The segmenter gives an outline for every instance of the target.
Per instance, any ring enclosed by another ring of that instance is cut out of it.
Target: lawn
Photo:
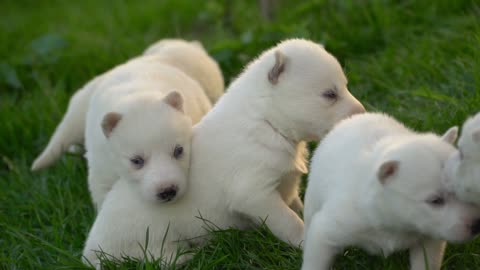
[[[154,0],[132,1],[19,1],[1,0],[0,6],[0,269],[85,269],[80,260],[83,243],[95,216],[87,190],[85,161],[78,155],[66,155],[52,167],[39,173],[30,173],[29,166],[44,147],[66,108],[70,96],[90,78],[140,53],[149,44],[166,36],[200,40],[220,64],[227,83],[239,73],[245,64],[265,49],[286,38],[301,37],[320,42],[339,59],[347,74],[351,92],[370,110],[387,112],[417,130],[441,133],[453,125],[460,125],[467,116],[479,111],[480,97],[480,3],[473,0],[339,1],[330,0],[280,1],[273,21],[262,20],[257,1],[158,1]],[[204,247],[193,250],[196,256],[183,268],[188,269],[298,269],[301,264],[301,251],[276,240],[266,228],[243,232],[232,230],[214,232],[214,239]],[[368,255],[352,247],[337,258],[335,269],[408,269],[407,253],[399,253],[387,259]],[[480,240],[462,245],[449,245],[444,261],[444,269],[480,269]],[[121,269],[157,269],[155,262],[139,263],[130,261],[117,267]]]

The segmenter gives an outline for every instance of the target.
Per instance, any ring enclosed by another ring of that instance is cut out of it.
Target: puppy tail
[[[32,171],[36,171],[48,167],[58,159],[62,153],[68,149],[68,147],[74,144],[83,144],[84,142],[85,127],[86,115],[89,101],[94,88],[93,85],[96,80],[94,80],[83,88],[76,92],[70,101],[66,113],[58,126],[44,151],[39,155],[33,163],[31,169]]]

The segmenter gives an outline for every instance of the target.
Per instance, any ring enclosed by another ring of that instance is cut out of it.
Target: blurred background
[[[200,40],[220,65],[227,84],[241,72],[244,66],[262,51],[287,38],[306,38],[321,43],[339,59],[347,75],[351,92],[370,110],[387,112],[417,130],[441,133],[453,125],[461,125],[467,116],[480,110],[480,2],[475,0],[404,0],[352,0],[348,1],[318,0],[293,1],[279,0],[255,1],[212,0],[208,1],[178,0],[108,1],[104,0],[56,1],[0,0],[0,269],[62,269],[83,268],[79,260],[86,234],[93,221],[94,214],[86,186],[86,168],[82,157],[67,154],[49,170],[34,174],[29,172],[30,163],[46,144],[55,127],[62,117],[71,94],[93,77],[139,54],[150,44],[160,39],[173,37]],[[247,232],[230,231],[216,233],[213,241],[206,247],[197,250],[194,258],[185,269],[298,269],[301,263],[301,251],[289,247],[275,239],[266,228]],[[405,252],[388,259],[368,256],[356,249],[348,249],[336,263],[337,269],[407,269],[407,260]],[[467,245],[450,245],[445,260],[445,269],[480,269],[479,242],[473,242]],[[124,269],[150,269],[148,265],[133,263],[120,266]]]

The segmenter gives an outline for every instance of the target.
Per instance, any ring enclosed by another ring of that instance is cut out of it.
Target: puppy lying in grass
[[[305,200],[305,238],[303,270],[316,269],[330,269],[334,256],[344,248],[352,245],[359,246],[371,253],[387,255],[400,249],[409,249],[411,269],[440,269],[445,245],[444,240],[458,242],[472,239],[480,230],[480,209],[461,201],[449,192],[444,182],[444,167],[448,157],[456,150],[452,145],[457,135],[457,128],[450,128],[442,138],[430,133],[425,134],[413,132],[392,118],[381,114],[369,113],[354,116],[339,123],[325,138],[317,148],[311,162],[311,168]]]
[[[165,97],[168,93],[174,90],[180,93],[184,98],[182,107],[187,116],[191,118],[193,123],[197,123],[211,108],[211,102],[207,96],[214,101],[223,93],[223,79],[218,66],[198,42],[188,42],[180,40],[163,40],[148,48],[145,53],[97,77],[87,84],[72,97],[66,114],[57,128],[48,145],[41,155],[36,159],[32,166],[32,170],[37,170],[48,166],[56,160],[70,145],[83,142],[85,138],[89,171],[88,180],[90,190],[94,204],[98,208],[102,205],[105,195],[112,187],[120,174],[118,169],[120,161],[112,153],[111,146],[101,128],[102,123],[116,122],[112,119],[126,117],[136,117],[136,122],[129,122],[130,126],[125,128],[137,133],[138,138],[123,142],[125,149],[140,142],[143,136],[149,132],[157,135],[161,134],[158,129],[162,125],[161,121],[171,121],[170,117],[164,118],[160,115],[156,118],[148,119],[137,113],[150,113],[139,109],[147,102]],[[145,148],[145,152],[134,153],[140,157],[151,155],[150,150]],[[127,156],[125,162],[133,162],[133,156]],[[169,154],[174,152],[175,143],[170,146]],[[165,178],[164,174],[150,177]],[[125,116],[131,112],[132,116]]]
[[[277,237],[298,247],[303,239],[303,222],[291,207],[297,207],[298,189],[298,176],[306,170],[303,141],[319,139],[338,121],[353,114],[364,112],[364,108],[349,92],[346,86],[347,81],[337,60],[320,46],[307,40],[288,40],[266,51],[249,65],[245,70],[230,86],[214,107],[194,129],[192,142],[190,175],[186,192],[182,198],[173,204],[165,204],[157,214],[164,218],[159,222],[165,231],[168,225],[170,229],[164,243],[164,256],[175,256],[177,248],[190,244],[200,244],[205,242],[209,224],[221,229],[232,227],[242,228],[261,223],[263,219]]]
[[[458,151],[451,155],[446,168],[448,176],[448,184],[453,191],[463,200],[479,205],[480,205],[480,112],[473,117],[469,118],[464,124],[462,128],[462,132],[458,144]]]
[[[101,124],[103,133],[106,139],[106,144],[110,149],[110,159],[116,161],[115,167],[111,169],[118,173],[118,178],[111,191],[106,194],[106,198],[88,235],[83,254],[86,263],[91,263],[100,269],[100,250],[118,259],[127,256],[142,259],[145,254],[160,258],[170,259],[170,254],[164,249],[171,250],[168,245],[176,239],[166,238],[173,234],[167,234],[169,220],[168,216],[176,216],[164,203],[174,201],[184,193],[187,187],[188,170],[190,161],[190,150],[192,127],[189,117],[183,113],[183,98],[176,92],[172,92],[162,99],[158,99],[150,95],[138,96],[134,103],[142,105],[129,108],[123,113],[108,113],[104,118]],[[145,246],[148,228],[148,246]],[[163,247],[165,239],[167,246]],[[174,227],[169,229],[175,231]]]
[[[136,180],[134,168],[129,170],[128,164],[118,164],[118,169],[124,171],[124,175],[108,195],[87,242],[84,254],[89,260],[95,260],[94,250],[102,250],[116,257],[120,254],[139,255],[141,241],[132,241],[146,236],[137,228],[148,225],[153,238],[149,241],[152,253],[166,260],[175,257],[179,248],[192,244],[201,244],[206,240],[205,219],[217,228],[242,228],[265,221],[275,235],[295,246],[300,245],[303,239],[303,220],[289,207],[298,207],[298,176],[306,170],[304,154],[305,140],[318,140],[338,121],[353,114],[364,112],[364,108],[349,92],[346,86],[347,81],[337,60],[320,46],[312,42],[304,40],[288,40],[265,52],[248,66],[200,123],[195,126],[192,142],[190,174],[187,188],[182,198],[174,203],[155,206],[154,193],[148,194],[143,190],[155,190]],[[134,165],[139,162],[132,155],[120,154],[120,156],[129,156]],[[121,119],[118,125],[118,136],[122,136],[121,123]],[[139,128],[132,128],[130,134],[138,132]],[[114,139],[116,126],[110,136]],[[140,138],[137,143],[142,143],[146,139]],[[160,237],[163,244],[158,244]]]
[[[346,78],[337,60],[322,47],[310,41],[298,39],[285,41],[261,54],[259,58],[250,63],[245,70],[230,86],[214,107],[194,129],[190,175],[191,190],[185,198],[204,219],[208,220],[220,228],[241,227],[264,222],[279,239],[298,247],[303,239],[303,222],[294,211],[298,204],[298,176],[306,171],[304,141],[318,140],[338,121],[353,114],[364,112],[364,106],[348,91]]]
[[[291,208],[298,207],[298,176],[306,170],[303,141],[320,138],[338,121],[353,114],[364,112],[363,106],[348,92],[346,79],[336,59],[317,44],[304,40],[288,40],[267,51],[249,65],[243,73],[234,81],[225,95],[221,97],[214,108],[194,129],[191,152],[192,156],[188,189],[181,200],[152,209],[148,218],[129,219],[117,233],[130,232],[135,223],[151,224],[155,232],[165,232],[170,228],[163,241],[161,256],[166,259],[175,256],[178,248],[189,244],[189,240],[196,243],[204,241],[204,219],[220,228],[236,227],[241,228],[265,221],[275,235],[282,240],[297,246],[301,244],[303,237],[303,222]],[[115,185],[99,215],[98,221],[108,210],[112,219],[121,214],[107,207],[114,204],[109,201],[120,201],[125,197],[133,197],[125,193],[139,188],[128,187],[128,182],[121,180]],[[145,199],[137,196],[138,202],[125,199],[126,203],[144,209],[136,212],[141,215],[151,210],[137,203]],[[105,235],[110,226],[102,226],[101,232]],[[102,245],[98,244],[99,248],[109,253]],[[109,232],[106,237],[110,239],[114,237]],[[132,212],[129,217],[137,217]],[[116,132],[113,128],[112,138]],[[92,247],[87,240],[87,246]]]

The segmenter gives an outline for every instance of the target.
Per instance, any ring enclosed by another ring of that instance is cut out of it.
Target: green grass
[[[282,0],[272,23],[261,19],[256,1],[93,1],[4,1],[0,1],[0,268],[5,269],[85,269],[79,259],[86,235],[93,221],[94,213],[87,190],[85,162],[79,156],[65,155],[54,167],[39,173],[32,174],[28,169],[35,156],[40,153],[61,118],[72,93],[95,75],[138,54],[150,43],[164,37],[178,37],[201,40],[221,65],[227,83],[242,70],[244,65],[263,50],[287,37],[306,37],[322,43],[339,58],[349,78],[351,91],[370,109],[389,113],[417,130],[442,132],[452,125],[460,125],[467,116],[479,110],[480,94],[480,5],[473,0],[405,1],[340,1],[312,0],[299,2]],[[185,269],[298,269],[301,264],[301,252],[275,239],[267,229],[263,228],[244,232],[232,230],[213,233],[213,239],[207,246],[193,250],[195,257],[185,265]],[[369,255],[352,247],[337,258],[335,269],[407,269],[408,261],[406,253],[398,253],[386,259]],[[480,240],[462,245],[449,245],[444,261],[445,269],[480,269]],[[156,269],[156,262],[140,263],[129,261],[116,267],[120,269]]]

